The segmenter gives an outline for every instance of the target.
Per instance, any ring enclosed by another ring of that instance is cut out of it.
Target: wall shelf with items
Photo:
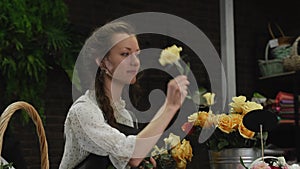
[[[258,78],[257,85],[256,87],[258,92],[264,95],[269,98],[276,98],[276,96],[278,101],[278,95],[280,92],[285,93],[289,93],[289,100],[291,104],[289,110],[289,115],[288,113],[289,118],[281,118],[277,127],[277,128],[270,132],[268,139],[271,144],[274,144],[284,149],[291,148],[295,149],[297,160],[300,161],[300,142],[299,109],[299,104],[300,98],[299,100],[300,90],[300,71],[292,71],[290,72],[286,72],[282,73]],[[282,111],[282,104],[278,107],[280,107],[278,115],[287,115],[287,113]],[[288,97],[282,97],[286,99]],[[280,101],[276,103],[281,103]]]

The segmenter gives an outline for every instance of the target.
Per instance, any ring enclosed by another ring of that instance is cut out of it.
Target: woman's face
[[[107,57],[105,57],[103,61],[106,67],[111,74],[113,79],[118,81],[119,82],[127,84],[132,84],[136,82],[136,76],[140,67],[140,61],[137,55],[139,54],[140,50],[138,43],[138,42],[135,36],[123,33],[121,34],[117,34],[113,36],[112,40],[113,44],[115,44],[111,49]]]

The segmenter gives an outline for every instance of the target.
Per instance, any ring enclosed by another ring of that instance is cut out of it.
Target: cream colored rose
[[[247,139],[250,139],[254,137],[255,134],[256,133],[246,128],[243,124],[244,123],[241,123],[238,128],[240,135]]]
[[[165,66],[167,64],[172,64],[176,62],[180,59],[180,53],[182,50],[182,48],[180,47],[178,47],[175,45],[172,46],[167,48],[162,51],[159,59],[159,63],[163,66]]]
[[[162,148],[158,148],[158,147],[159,146],[155,145],[152,152],[151,151],[151,156],[154,156],[162,154],[168,154],[168,151],[166,149]]]
[[[188,116],[188,122],[194,123],[195,126],[197,124],[195,124],[198,118],[198,112],[194,113],[192,115]]]
[[[164,141],[166,145],[170,145],[171,148],[175,147],[179,142],[180,144],[180,137],[172,133],[170,133],[168,138],[165,138]]]
[[[234,112],[242,113],[243,111],[242,107],[245,103],[246,101],[246,97],[244,96],[239,96],[237,97],[233,97],[232,100],[234,101],[229,104],[232,108]]]
[[[242,111],[244,115],[253,110],[263,109],[263,106],[262,105],[255,102],[251,102],[249,101],[245,103],[242,107]]]
[[[227,134],[233,131],[233,125],[232,120],[230,116],[225,114],[220,114],[218,117],[218,125],[217,127],[222,131],[225,133],[227,133]]]
[[[215,93],[213,93],[207,92],[209,93],[205,93],[203,96],[205,99],[207,103],[207,105],[211,106],[212,105],[214,104]]]

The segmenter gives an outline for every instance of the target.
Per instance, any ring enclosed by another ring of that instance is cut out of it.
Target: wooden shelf
[[[268,76],[259,77],[260,80],[274,78],[286,76],[292,75],[296,73],[296,71],[292,71],[288,72],[284,72],[279,74],[276,74]]]

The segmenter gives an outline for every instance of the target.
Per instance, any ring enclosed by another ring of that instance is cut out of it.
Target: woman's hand
[[[155,169],[157,166],[157,164],[154,158],[152,157],[148,158],[145,158],[138,167],[134,168],[130,168],[133,169]]]
[[[188,86],[190,83],[187,79],[187,77],[183,75],[180,75],[173,79],[168,83],[167,93],[166,100],[166,106],[171,106],[177,109],[179,109],[187,95],[188,91],[187,93]]]

